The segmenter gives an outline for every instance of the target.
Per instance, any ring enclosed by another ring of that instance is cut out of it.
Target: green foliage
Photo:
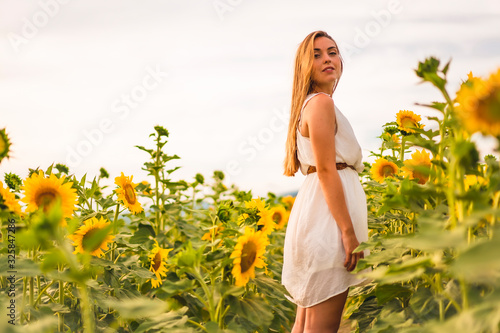
[[[500,328],[498,293],[500,282],[500,266],[494,254],[499,252],[498,225],[500,190],[498,185],[499,163],[493,156],[486,156],[482,163],[475,144],[456,120],[455,106],[445,87],[447,82],[446,75],[450,63],[439,69],[440,60],[432,57],[419,64],[416,74],[425,82],[429,82],[441,91],[445,101],[422,104],[441,113],[443,117],[428,117],[429,121],[437,123],[438,130],[417,129],[415,133],[402,138],[400,147],[387,144],[393,123],[388,123],[382,137],[383,143],[380,151],[371,154],[395,162],[400,167],[408,165],[405,155],[409,150],[425,148],[432,155],[430,168],[417,167],[413,169],[429,178],[424,184],[418,184],[406,175],[398,173],[380,183],[367,180],[364,184],[368,199],[369,219],[371,234],[369,241],[359,247],[371,251],[370,255],[360,261],[356,270],[370,269],[365,275],[371,278],[371,284],[351,290],[351,298],[346,307],[346,314],[355,324],[357,332],[498,332]]]
[[[165,154],[169,131],[156,125],[152,134],[153,147],[136,146],[148,156],[143,166],[148,178],[123,188],[102,186],[100,180],[111,177],[103,167],[96,179],[76,178],[65,165],[49,166],[44,175],[53,173],[76,192],[76,210],[71,218],[63,218],[64,199],[54,200],[50,205],[19,216],[11,211],[3,197],[0,202],[1,233],[0,252],[0,306],[5,312],[8,302],[15,302],[17,308],[16,327],[0,320],[0,332],[190,332],[227,333],[254,332],[290,332],[296,308],[285,296],[286,292],[281,283],[285,229],[273,230],[276,224],[264,218],[270,209],[283,205],[289,211],[292,204],[271,192],[263,200],[253,198],[252,193],[224,184],[225,174],[217,169],[209,178],[198,173],[189,181],[171,179],[177,168],[170,164],[180,156]],[[498,332],[500,328],[500,265],[495,255],[500,252],[499,204],[500,200],[500,164],[494,156],[485,156],[482,162],[477,147],[456,117],[455,103],[446,90],[449,62],[440,70],[440,60],[432,57],[417,65],[416,76],[434,85],[442,94],[445,100],[422,104],[439,115],[426,118],[437,126],[431,130],[418,125],[401,129],[401,124],[389,121],[382,130],[380,150],[371,154],[400,170],[374,178],[375,165],[365,162],[365,170],[360,174],[367,197],[370,238],[357,248],[370,250],[370,255],[359,261],[356,271],[370,278],[370,283],[351,289],[344,314],[356,332]],[[266,238],[265,268],[253,268],[255,276],[241,284],[238,279],[237,249],[245,239],[247,228]],[[85,231],[81,240],[82,250],[76,251],[68,237],[84,230],[82,223],[95,220],[108,220],[107,226]],[[5,181],[17,200],[23,195],[22,180],[14,174],[5,174]],[[430,161],[410,161],[409,155],[417,149],[430,153]],[[139,201],[142,211],[132,212],[132,203]],[[102,256],[90,255],[98,247],[104,252]],[[30,177],[38,168],[29,170]],[[15,293],[8,293],[13,284]]]
[[[45,209],[39,209],[22,217],[1,211],[16,222],[16,294],[14,299],[18,308],[16,323],[23,331],[52,332],[107,332],[111,331],[128,332],[282,332],[289,329],[294,313],[292,304],[284,297],[286,292],[280,283],[284,232],[275,232],[269,235],[272,245],[266,251],[267,270],[256,271],[256,277],[243,286],[236,286],[232,273],[233,263],[232,253],[245,227],[258,228],[259,212],[244,205],[253,198],[251,192],[240,191],[234,186],[228,188],[224,183],[224,173],[215,171],[210,182],[202,174],[196,174],[192,182],[171,180],[171,176],[178,168],[168,166],[179,156],[163,153],[169,132],[158,125],[151,136],[155,144],[153,148],[137,146],[150,156],[143,168],[151,180],[129,185],[145,210],[133,215],[127,203],[118,197],[118,192],[101,185],[100,180],[110,176],[102,167],[99,177],[89,180],[86,175],[79,179],[75,176],[65,177],[64,183],[70,182],[77,195],[76,211],[73,218],[62,219],[62,200],[56,201]],[[110,222],[107,226],[88,230],[80,243],[87,252],[77,254],[68,236],[82,231],[82,223],[91,219],[103,219]],[[4,291],[9,282],[8,243],[0,243],[0,284]],[[46,176],[53,172],[59,178],[70,172],[63,165],[57,165],[43,170]],[[105,251],[102,257],[93,256],[89,252],[100,247]],[[15,183],[16,176],[6,175],[19,193],[21,182]],[[280,205],[280,197],[273,195],[272,206]],[[249,216],[244,222],[238,219],[244,212]],[[170,250],[168,256],[158,248]],[[154,272],[164,266],[163,274]],[[155,287],[152,282],[157,279],[161,282]],[[15,328],[8,327],[11,332],[18,332]],[[109,235],[113,236],[112,242],[106,239]],[[2,228],[8,227],[2,220]]]

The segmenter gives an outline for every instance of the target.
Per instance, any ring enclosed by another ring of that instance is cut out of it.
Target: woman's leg
[[[298,306],[297,307],[297,312],[294,324],[291,333],[302,333],[304,332],[304,328],[306,316],[306,309],[302,307]]]
[[[306,307],[304,333],[328,333],[337,332],[339,328],[345,303],[349,290],[348,288],[346,291],[312,307],[307,308]]]

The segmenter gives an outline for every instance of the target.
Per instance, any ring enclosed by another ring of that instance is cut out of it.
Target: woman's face
[[[314,42],[314,56],[312,78],[314,82],[317,86],[326,88],[328,87],[332,88],[340,77],[342,73],[341,66],[341,61],[337,47],[334,41],[326,37],[317,37]]]

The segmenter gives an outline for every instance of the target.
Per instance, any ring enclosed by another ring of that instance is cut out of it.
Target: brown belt
[[[337,170],[342,170],[348,167],[356,171],[356,170],[353,165],[349,165],[346,163],[336,163],[336,166]],[[307,169],[307,174],[309,174],[313,173],[317,171],[315,166],[309,166],[308,171]]]

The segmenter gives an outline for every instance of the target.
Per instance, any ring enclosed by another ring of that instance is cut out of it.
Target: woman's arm
[[[319,94],[309,101],[304,110],[305,131],[308,135],[311,141],[313,153],[315,157],[317,173],[322,191],[330,211],[341,230],[343,243],[346,254],[346,258],[344,265],[348,271],[352,271],[355,267],[359,259],[363,257],[363,251],[356,253],[352,253],[359,244],[353,226],[347,207],[341,181],[336,166],[335,134],[336,122],[334,103],[331,98],[323,94]]]

